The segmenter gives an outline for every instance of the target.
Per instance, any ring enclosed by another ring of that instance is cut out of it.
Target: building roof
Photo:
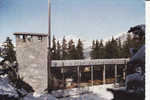
[[[26,32],[15,32],[14,35],[24,35],[37,36],[48,36],[48,34],[42,33],[38,33]]]
[[[120,59],[99,59],[85,60],[52,60],[52,67],[56,67],[71,66],[88,66],[97,65],[112,64],[128,64],[126,63],[130,60],[127,58],[124,58]]]

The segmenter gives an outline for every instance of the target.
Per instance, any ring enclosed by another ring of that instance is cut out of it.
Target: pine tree
[[[103,42],[103,40],[98,41],[97,39],[96,42],[93,40],[92,47],[92,49],[90,53],[92,59],[101,59],[105,58],[105,52]]]
[[[12,40],[8,37],[7,36],[5,43],[4,41],[3,46],[1,52],[1,57],[5,59],[3,60],[6,60],[10,62],[11,63],[15,61],[16,61],[16,53],[14,49],[14,45],[12,44]]]
[[[104,58],[108,58],[106,59],[112,58],[112,53],[113,53],[111,49],[111,41],[109,41],[111,40],[107,41],[104,48],[105,52]]]
[[[92,45],[92,49],[90,53],[92,59],[98,59],[99,57],[99,41],[97,39],[95,43],[95,40],[93,40]]]
[[[90,49],[92,49],[90,53],[91,59],[94,59],[95,57],[95,50],[96,44],[94,39],[92,42],[92,48]]]
[[[68,42],[68,58],[71,59],[77,59],[77,54],[76,50],[75,45],[72,39]]]
[[[123,58],[122,45],[120,38],[119,37],[117,43],[118,41],[117,45],[118,43],[118,56],[119,58]]]
[[[132,40],[132,38],[130,34],[127,35],[127,39],[128,40],[124,41],[123,46],[123,51],[122,49],[123,53],[123,57],[126,58],[130,57],[131,56],[129,50],[131,48],[133,48],[134,44]]]
[[[105,57],[105,53],[104,49],[103,40],[100,40],[100,43],[97,39],[96,42],[93,40],[92,47],[92,49],[90,53],[92,59],[103,59]]]
[[[67,45],[65,37],[63,37],[62,46],[62,58],[60,59],[65,60],[69,58],[67,58],[68,56]]]
[[[110,58],[118,58],[119,56],[119,49],[117,43],[117,42],[112,36],[111,44],[111,48],[110,48],[112,53],[112,57]]]
[[[100,40],[99,47],[99,59],[103,59],[104,57],[105,52],[104,49],[103,40]]]
[[[81,40],[79,38],[78,43],[76,49],[77,55],[77,59],[84,59],[83,50],[83,44]]]
[[[57,45],[56,56],[56,60],[60,60],[61,58],[61,46],[59,42],[60,41],[57,41]]]
[[[94,57],[95,55],[94,59],[99,59],[100,57],[100,52],[99,54],[100,49],[99,46],[99,42],[100,41],[96,40],[95,49],[94,48],[95,52],[95,53]]]
[[[51,52],[52,58],[52,60],[56,60],[56,39],[54,35],[53,38],[52,43],[52,47],[51,51],[52,53]]]

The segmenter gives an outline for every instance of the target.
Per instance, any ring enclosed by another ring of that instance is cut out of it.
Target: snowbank
[[[26,95],[26,96],[21,98],[21,100],[57,100],[55,97],[49,94],[42,94],[44,95],[40,94],[40,96],[35,96],[32,94],[27,93],[25,90],[21,89],[17,89],[11,85],[7,76],[8,75],[3,75],[5,76],[0,76],[0,95],[6,97],[4,96],[8,96],[10,98],[8,99],[16,98],[18,100],[20,98],[18,92],[24,95]]]
[[[17,93],[15,88],[11,85],[9,84],[9,80],[7,76],[3,76],[5,77],[0,77],[0,95],[8,95],[10,97],[14,97],[18,98],[18,93]]]
[[[21,93],[27,95],[21,99],[24,100],[58,100],[56,97],[60,97],[59,100],[107,100],[111,100],[113,97],[113,95],[105,89],[109,88],[113,88],[114,87],[113,84],[99,85],[91,87],[75,88],[71,89],[61,90],[53,91],[52,94],[43,94],[35,95],[35,93],[31,94],[30,92],[30,94],[26,92],[27,91],[21,89],[17,89],[11,85],[7,76],[3,76],[3,78],[1,75],[0,80],[0,95],[8,95],[10,97],[20,98],[19,97],[17,90],[18,91]]]
[[[98,95],[100,98],[104,98],[104,100],[111,100],[113,98],[113,95],[112,95],[113,94],[107,91],[107,88],[114,88],[114,85],[113,84],[98,85],[98,86],[94,86],[90,88],[93,93]],[[98,99],[98,100],[101,100],[101,99]],[[102,100],[103,100],[103,99]]]
[[[107,88],[112,88],[115,86],[112,84],[106,84],[104,85],[99,85],[91,87],[77,88],[62,90],[53,91],[52,94],[54,96],[59,98],[59,100],[110,100],[114,97],[113,96],[109,91],[108,93]]]
[[[55,97],[49,94],[45,94],[39,97],[35,97],[31,94],[27,94],[29,95],[25,96],[23,100],[57,100]]]

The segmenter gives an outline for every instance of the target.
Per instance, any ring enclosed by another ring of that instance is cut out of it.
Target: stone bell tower
[[[14,33],[14,34],[16,38],[16,53],[18,64],[18,69],[20,77],[24,79],[23,80],[33,87],[33,88],[35,91],[36,92],[40,92],[44,91],[47,87],[48,78],[47,71],[47,58],[48,50],[47,52],[48,42],[48,38],[47,34],[36,33],[20,32],[18,33]]]

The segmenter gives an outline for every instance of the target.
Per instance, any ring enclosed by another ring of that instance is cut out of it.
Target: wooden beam
[[[92,87],[93,85],[93,66],[91,66],[91,75]]]
[[[127,64],[125,63],[129,61],[130,60],[125,58],[123,59],[99,59],[85,60],[53,60],[52,63],[52,67],[62,67],[62,64],[64,64],[64,66],[69,66],[67,67],[73,66],[71,67],[75,66],[73,67],[77,66],[81,66],[79,67],[86,66],[90,66],[94,65],[92,66],[107,64]]]
[[[115,86],[117,82],[117,64],[115,64]]]
[[[78,88],[80,88],[80,68],[81,67],[77,66],[77,70],[78,82]]]
[[[126,63],[125,66],[123,73],[123,79],[125,80],[126,79],[126,75],[127,65]]]
[[[106,67],[104,63],[103,70],[103,84],[106,84],[106,75],[105,77],[106,73],[105,75],[106,69]]]
[[[63,86],[65,89],[65,82],[64,71],[64,67],[62,67],[61,70],[63,81]]]

